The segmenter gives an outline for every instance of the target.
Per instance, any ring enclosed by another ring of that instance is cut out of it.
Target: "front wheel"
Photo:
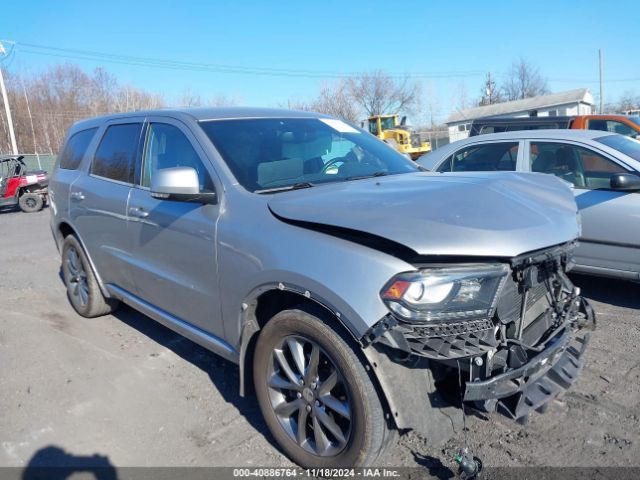
[[[318,312],[303,308],[283,311],[274,316],[260,332],[254,357],[254,381],[257,398],[266,423],[279,445],[292,460],[303,467],[350,467],[372,465],[386,446],[387,431],[382,407],[376,391],[363,366],[363,360],[353,351],[358,346],[325,323],[328,319]]]

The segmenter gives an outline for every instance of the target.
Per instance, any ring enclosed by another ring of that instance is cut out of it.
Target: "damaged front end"
[[[484,411],[499,411],[514,419],[522,419],[535,410],[542,411],[546,403],[571,386],[576,379],[584,363],[584,354],[595,320],[593,310],[565,274],[571,267],[573,242],[520,256],[503,262],[449,265],[417,264],[418,270],[396,276],[380,292],[391,313],[373,326],[362,339],[364,345],[375,344],[393,352],[396,361],[413,361],[417,359],[431,371],[436,381],[454,380],[460,387],[463,400]]]

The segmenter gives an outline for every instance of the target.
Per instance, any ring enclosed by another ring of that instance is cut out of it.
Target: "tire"
[[[44,201],[42,195],[38,194],[30,193],[25,193],[20,196],[19,201],[19,205],[22,211],[26,213],[31,213],[41,211],[44,205]]]
[[[67,292],[67,296],[74,310],[83,317],[92,318],[108,314],[117,308],[119,302],[113,299],[108,299],[103,296],[85,252],[75,236],[69,234],[64,241],[62,251],[62,265],[63,277]]]
[[[329,326],[335,321],[319,309],[303,306],[296,309],[282,311],[274,316],[260,332],[254,356],[254,384],[258,402],[267,426],[284,452],[297,464],[306,468],[354,467],[371,465],[382,453],[391,436],[386,426],[383,409],[375,388],[364,367],[364,361],[356,354],[357,344]],[[305,426],[299,429],[301,419]]]

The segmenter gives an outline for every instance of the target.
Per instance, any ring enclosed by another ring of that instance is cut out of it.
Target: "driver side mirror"
[[[611,189],[619,191],[635,191],[640,190],[640,177],[634,174],[628,173],[618,173],[610,176],[610,185]]]
[[[195,169],[190,167],[176,167],[157,170],[152,176],[150,190],[152,198],[207,204],[217,204],[217,197],[215,192],[201,192],[198,175]]]

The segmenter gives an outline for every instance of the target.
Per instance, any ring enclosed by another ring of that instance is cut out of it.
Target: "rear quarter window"
[[[80,131],[71,136],[67,142],[59,158],[59,168],[70,170],[75,170],[78,168],[95,133],[98,128],[92,128],[90,129]]]

